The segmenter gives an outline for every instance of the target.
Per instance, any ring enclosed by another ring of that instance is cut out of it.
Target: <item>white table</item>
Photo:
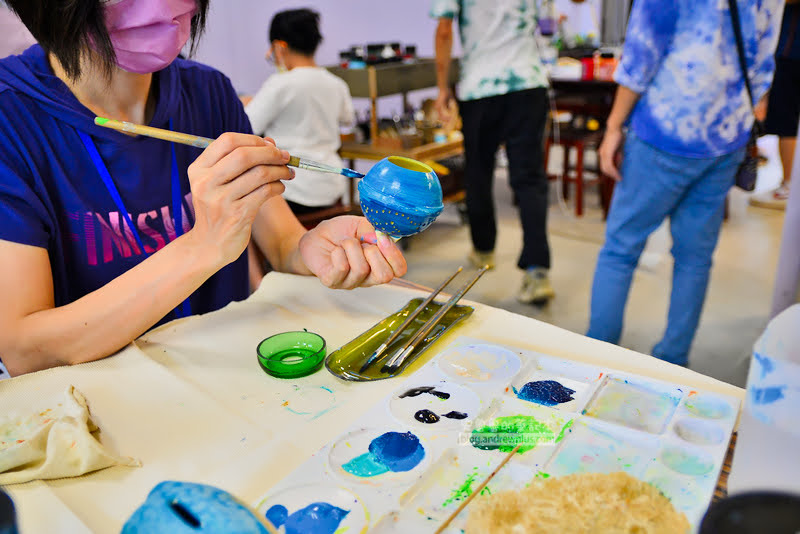
[[[16,503],[22,534],[68,532],[117,532],[154,486],[164,480],[194,481],[219,486],[251,504],[393,390],[402,378],[369,383],[346,383],[324,370],[300,380],[281,380],[266,376],[257,363],[255,350],[259,341],[275,333],[306,328],[323,336],[333,351],[421,293],[410,289],[391,286],[350,291],[328,290],[315,279],[272,273],[266,276],[259,290],[246,301],[233,304],[218,312],[172,322],[147,334],[112,358],[73,367],[53,369],[0,382],[0,405],[3,410],[31,410],[56,402],[70,383],[86,395],[105,444],[118,453],[142,460],[142,468],[115,467],[77,478],[5,487]],[[667,380],[743,398],[744,390],[632,351],[590,339],[536,320],[472,302],[475,314],[436,343],[408,372],[412,372],[456,337],[465,335]],[[310,399],[317,404],[316,411],[308,409]]]

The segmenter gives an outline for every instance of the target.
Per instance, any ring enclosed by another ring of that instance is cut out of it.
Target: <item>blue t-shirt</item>
[[[94,114],[80,103],[61,80],[52,73],[42,47],[35,45],[21,55],[0,60],[0,235],[0,239],[45,248],[51,263],[56,307],[66,305],[99,288],[129,270],[176,238],[171,197],[172,144],[156,139],[129,136],[94,124]],[[229,79],[214,69],[197,63],[179,59],[153,76],[158,101],[150,126],[169,129],[170,119],[174,130],[214,138],[227,131],[251,133],[251,127]],[[189,299],[193,315],[212,311],[248,296],[247,255],[243,255],[208,279]],[[142,239],[145,251],[141,250],[108,191],[79,136],[79,130],[90,135],[99,152]],[[175,148],[183,198],[181,220],[184,231],[188,231],[195,221],[187,170],[189,164],[201,153],[201,149],[177,144]],[[159,324],[175,318],[174,310],[161,319]]]

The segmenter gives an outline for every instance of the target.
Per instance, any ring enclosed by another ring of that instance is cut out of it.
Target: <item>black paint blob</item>
[[[416,412],[414,416],[416,420],[426,424],[432,424],[438,422],[440,419],[438,415],[431,411],[427,409],[423,409]]]
[[[443,414],[442,418],[443,417],[451,419],[455,419],[459,420],[464,419],[468,417],[468,414],[466,413],[456,411],[452,411],[445,414]]]
[[[443,400],[450,399],[450,394],[446,392],[438,391],[432,386],[424,386],[422,387],[413,388],[400,395],[400,398],[415,397],[420,395],[426,393],[433,395]]]

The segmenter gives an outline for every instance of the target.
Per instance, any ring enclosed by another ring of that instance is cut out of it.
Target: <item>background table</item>
[[[259,341],[275,333],[306,328],[322,335],[334,350],[421,293],[413,288],[392,286],[348,291],[328,290],[313,278],[269,273],[254,296],[214,313],[175,321],[149,333],[113,357],[83,365],[53,369],[0,382],[0,405],[5,413],[16,411],[26,412],[56,403],[70,383],[85,394],[104,443],[120,454],[141,459],[143,468],[114,467],[81,477],[6,487],[17,505],[22,534],[65,532],[116,532],[156,484],[164,480],[194,481],[218,486],[252,503],[397,387],[398,379],[367,383],[346,383],[323,371],[299,380],[278,380],[265,375],[256,363],[255,348]],[[612,345],[593,340],[523,316],[475,303],[475,315],[437,342],[408,372],[413,372],[458,336],[466,335],[667,380],[742,398],[743,390],[682,368]]]

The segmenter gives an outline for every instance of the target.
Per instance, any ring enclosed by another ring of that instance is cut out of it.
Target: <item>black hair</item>
[[[286,42],[293,51],[312,57],[322,40],[319,28],[319,13],[309,9],[295,9],[282,11],[275,14],[271,22],[269,33],[269,41],[281,40]]]
[[[117,61],[105,22],[102,0],[5,0],[6,4],[14,11],[46,52],[51,53],[56,57],[70,78],[77,80],[81,74],[80,62],[82,57],[91,47],[101,58],[105,71],[108,75]],[[191,28],[192,53],[196,46],[198,37],[204,29],[210,0],[196,0],[198,12],[192,17]]]

